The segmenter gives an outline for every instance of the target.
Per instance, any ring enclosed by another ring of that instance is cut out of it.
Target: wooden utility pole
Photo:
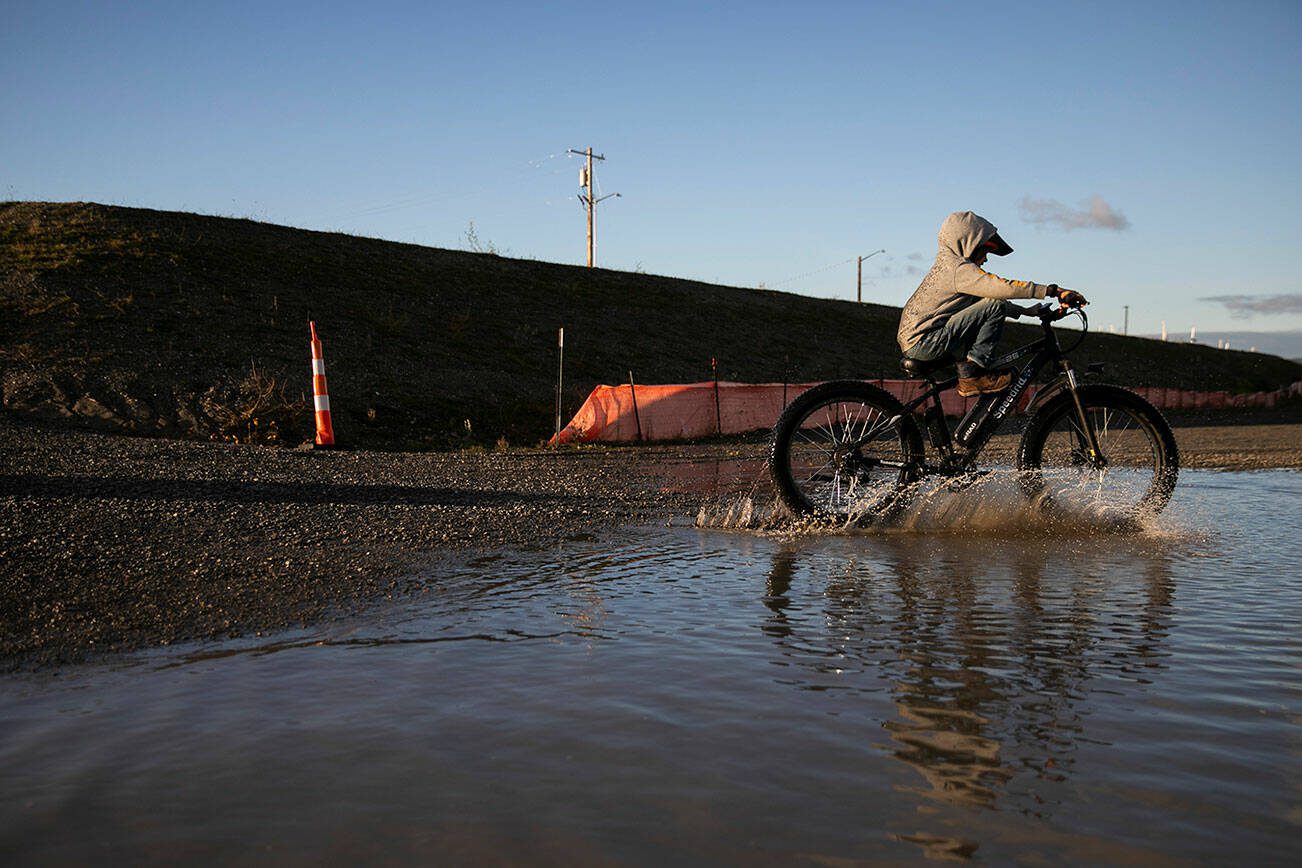
[[[605,161],[604,155],[595,155],[591,147],[583,151],[569,149],[569,153],[587,157],[586,167],[580,172],[580,187],[587,192],[579,195],[580,201],[586,205],[587,215],[587,267],[593,267],[595,263],[595,205],[607,198],[618,197],[622,194],[614,193],[598,198],[594,194],[594,180],[593,159]]]

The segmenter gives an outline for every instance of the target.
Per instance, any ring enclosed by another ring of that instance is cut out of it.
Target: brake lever
[[[1064,317],[1069,309],[1056,303],[1046,302],[1035,306],[1037,310],[1036,316],[1045,321],[1055,321]]]

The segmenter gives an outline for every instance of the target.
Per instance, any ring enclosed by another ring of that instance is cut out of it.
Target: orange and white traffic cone
[[[312,364],[316,430],[315,444],[319,446],[331,446],[335,445],[321,343],[317,336],[314,321],[310,321]]]

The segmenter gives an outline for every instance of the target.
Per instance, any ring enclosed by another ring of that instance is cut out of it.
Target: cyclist
[[[1083,294],[1054,285],[1001,278],[982,269],[989,254],[1004,256],[1013,251],[992,223],[970,211],[950,213],[939,230],[939,250],[932,268],[903,308],[897,338],[905,357],[920,361],[932,361],[944,358],[958,358],[958,393],[963,396],[1000,392],[1010,385],[1011,372],[989,369],[1007,317],[1017,317],[1026,311],[1007,300],[1015,298],[1056,298],[1063,307],[1087,304]]]

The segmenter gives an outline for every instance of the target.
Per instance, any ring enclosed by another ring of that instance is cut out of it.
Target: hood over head
[[[963,259],[971,259],[974,253],[988,241],[995,240],[995,248],[992,252],[996,255],[1002,256],[1012,252],[1012,248],[998,235],[997,228],[986,219],[970,211],[963,211],[950,214],[943,223],[938,236],[939,245],[942,250],[946,250]]]

